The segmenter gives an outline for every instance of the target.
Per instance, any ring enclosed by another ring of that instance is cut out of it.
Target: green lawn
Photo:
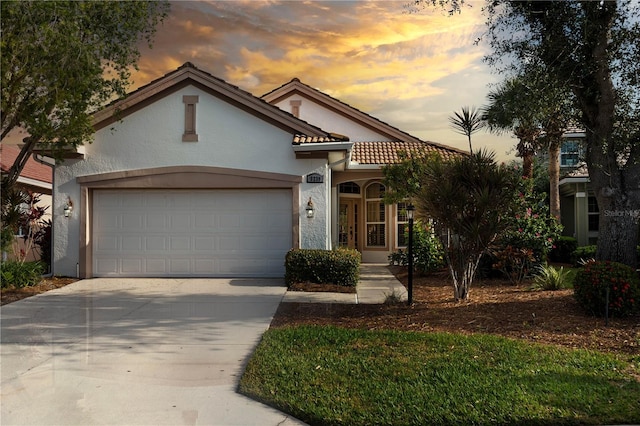
[[[464,336],[444,333],[376,332],[328,327],[305,326],[268,330],[250,362],[240,384],[241,392],[275,407],[313,425],[528,425],[640,423],[640,382],[630,374],[640,370],[640,355],[634,359],[581,350],[568,350],[516,341],[489,335]]]

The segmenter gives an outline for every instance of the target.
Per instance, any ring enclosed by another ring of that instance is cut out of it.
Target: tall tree
[[[471,138],[471,135],[485,127],[486,123],[482,115],[481,111],[473,107],[465,106],[461,108],[461,112],[454,112],[454,115],[449,117],[451,127],[458,133],[467,136],[470,150],[470,153],[473,153]]]
[[[488,57],[489,63],[501,72],[517,74],[533,60],[541,62],[551,77],[571,90],[574,97],[576,109],[580,112],[580,124],[586,129],[586,162],[600,211],[597,259],[617,261],[636,268],[636,247],[638,243],[638,218],[640,210],[640,77],[640,3],[631,0],[609,1],[514,1],[499,0],[488,2],[485,8],[488,17],[489,39],[494,53]]]
[[[55,158],[59,157],[65,149],[75,147],[91,140],[93,131],[89,114],[110,99],[125,95],[131,74],[131,68],[135,67],[140,54],[138,45],[142,41],[151,43],[157,25],[168,14],[169,2],[142,1],[126,2],[71,1],[2,1],[1,6],[1,101],[0,118],[2,143],[12,130],[22,127],[29,135],[9,172],[3,178],[3,191],[9,189],[16,181],[36,145],[47,147]]]

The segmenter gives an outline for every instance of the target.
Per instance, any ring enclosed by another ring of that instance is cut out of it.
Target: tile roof
[[[399,162],[398,151],[415,152],[437,153],[444,159],[450,159],[464,154],[463,151],[449,148],[426,142],[383,141],[365,141],[361,142],[355,142],[352,152],[352,161],[362,164],[393,164]]]
[[[349,141],[349,138],[345,136],[334,134],[330,134],[327,136],[311,136],[300,134],[296,134],[293,138],[293,145],[299,145],[311,143],[316,143],[339,142],[345,142]]]
[[[354,142],[354,151],[351,155],[361,159],[360,164],[387,164],[386,159],[391,158],[397,162],[396,150],[401,149],[407,150],[420,149],[425,149],[429,152],[438,152],[445,158],[460,155],[469,155],[466,151],[438,143],[422,140],[398,128],[375,117],[302,82],[298,77],[291,80],[260,97],[271,102],[276,102],[292,93],[299,93],[328,108],[344,115],[351,120],[373,129],[382,135],[386,135],[390,141],[384,142],[372,142],[368,141]],[[373,145],[361,145],[363,144],[375,144]]]
[[[52,183],[52,168],[39,163],[30,156],[20,176],[26,178],[32,179],[50,184]],[[0,146],[0,163],[2,172],[8,172],[20,152],[20,147],[16,145],[11,145],[3,142]]]

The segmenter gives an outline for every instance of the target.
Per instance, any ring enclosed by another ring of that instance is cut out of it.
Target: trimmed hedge
[[[285,260],[285,280],[287,287],[297,283],[309,282],[323,284],[333,284],[351,287],[355,287],[359,280],[359,268],[361,261],[361,255],[357,250],[347,249],[328,250],[312,249],[292,249],[287,254]]]

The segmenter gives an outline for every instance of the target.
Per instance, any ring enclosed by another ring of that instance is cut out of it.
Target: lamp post
[[[406,209],[407,213],[409,230],[408,239],[408,305],[412,305],[413,295],[413,225],[414,213],[415,207],[411,204],[409,204]]]

